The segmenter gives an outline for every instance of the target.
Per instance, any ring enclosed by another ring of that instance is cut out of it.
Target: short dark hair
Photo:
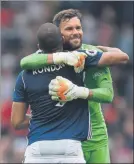
[[[61,51],[63,46],[62,40],[62,36],[59,28],[55,25],[51,23],[44,23],[46,24],[42,24],[39,28],[37,33],[37,37],[39,45],[39,48],[45,52],[49,53],[59,51]]]
[[[56,14],[53,19],[53,24],[54,24],[59,27],[59,26],[62,20],[63,21],[64,21],[68,19],[69,20],[74,17],[77,17],[81,22],[82,15],[79,10],[75,9],[66,9],[68,10],[63,10]]]

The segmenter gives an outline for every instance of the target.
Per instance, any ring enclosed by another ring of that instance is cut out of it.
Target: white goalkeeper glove
[[[79,98],[84,99],[86,99],[88,97],[89,93],[89,89],[84,87],[79,87],[71,82],[71,81],[67,79],[60,76],[57,76],[55,79],[51,80],[50,84],[49,85],[49,93],[51,96],[52,100],[63,102],[71,101],[71,100]]]
[[[85,63],[85,59],[87,56],[87,54],[83,52],[73,51],[71,52],[61,52],[53,53],[53,58],[54,64],[59,64],[63,63],[71,66],[74,66],[74,69],[76,73],[77,73],[81,72],[84,68]]]

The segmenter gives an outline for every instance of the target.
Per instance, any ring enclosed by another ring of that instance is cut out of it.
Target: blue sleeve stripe
[[[13,94],[13,101],[16,102],[26,102],[26,98],[25,87],[25,82],[23,76],[23,72],[21,72],[18,76],[16,82]]]
[[[22,73],[22,81],[24,86],[24,90],[26,87],[23,75],[24,75],[24,70]]]

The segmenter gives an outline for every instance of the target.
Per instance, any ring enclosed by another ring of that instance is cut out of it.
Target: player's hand
[[[50,84],[49,85],[49,93],[51,96],[52,100],[66,102],[66,101],[70,101],[74,99],[81,98],[86,99],[88,97],[89,91],[87,88],[83,87],[79,87],[71,82],[71,81],[67,79],[60,76],[57,76],[55,79],[51,80]]]
[[[55,79],[51,80],[50,84],[49,85],[49,93],[51,96],[52,100],[61,101],[70,101],[77,98],[74,93],[74,91],[75,85],[70,81],[60,76],[57,76]],[[70,90],[72,94],[67,95],[69,94],[67,94]]]
[[[74,63],[74,69],[76,73],[81,73],[79,72],[83,71],[85,63],[85,58],[86,60],[87,54],[83,52],[80,52],[74,51],[73,50],[72,55],[76,55],[78,57],[78,61],[77,61],[75,65]]]
[[[71,65],[77,68],[80,67],[78,68],[82,67],[83,68],[85,63],[85,59],[87,56],[87,54],[83,52],[73,51],[72,51],[70,55],[67,55],[64,62],[65,62],[65,64]]]
[[[87,56],[87,54],[83,52],[73,51],[71,52],[66,52],[54,53],[53,55],[53,59],[55,64],[61,63],[61,62],[70,66],[74,66],[74,69],[76,73],[77,73],[81,72],[84,68],[85,63],[85,59]]]

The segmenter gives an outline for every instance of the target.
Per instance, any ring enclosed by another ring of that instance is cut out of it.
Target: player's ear
[[[65,42],[65,38],[62,34],[62,38],[63,44]]]

